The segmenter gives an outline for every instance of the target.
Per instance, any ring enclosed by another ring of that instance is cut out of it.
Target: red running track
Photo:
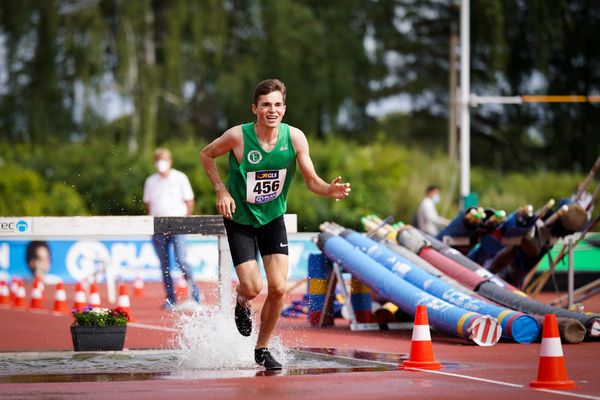
[[[162,399],[302,399],[434,399],[548,399],[573,398],[600,399],[600,379],[597,371],[600,357],[600,342],[588,342],[562,346],[568,377],[576,382],[577,389],[562,392],[530,389],[529,382],[537,378],[540,343],[528,344],[501,343],[487,348],[471,345],[463,341],[433,334],[433,348],[436,359],[446,367],[439,371],[411,371],[351,372],[296,376],[282,375],[241,378],[179,379],[143,379],[134,377],[130,380],[47,382],[42,377],[38,383],[0,383],[0,399]],[[348,328],[347,321],[337,320],[335,328],[311,329],[305,319],[282,318],[276,333],[287,348],[319,347],[405,355],[409,352],[411,333],[398,331],[351,332]],[[56,316],[47,311],[37,312],[0,306],[0,352],[56,350],[73,350],[68,330],[72,318],[67,315]],[[162,292],[161,284],[146,284],[145,298],[131,298],[132,311],[137,323],[129,326],[125,345],[126,349],[171,349],[173,315],[160,309]],[[600,312],[600,300],[597,296],[584,303],[586,311]],[[208,302],[215,302],[216,294],[212,287],[202,285]],[[51,310],[53,291],[50,287],[46,292],[45,307]],[[74,287],[67,287],[68,298],[73,299]],[[146,329],[144,325],[167,328],[166,330]],[[548,300],[555,296],[545,294],[543,299]],[[260,300],[253,305],[260,309]],[[290,296],[296,299],[300,294]]]

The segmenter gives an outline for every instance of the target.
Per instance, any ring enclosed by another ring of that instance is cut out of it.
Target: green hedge
[[[0,166],[0,215],[5,216],[78,215],[86,215],[88,212],[83,200],[76,190],[72,187],[60,182],[46,181],[37,171],[12,164]]]
[[[315,232],[323,221],[334,220],[349,227],[359,228],[360,217],[373,212],[381,216],[393,215],[394,219],[410,222],[427,185],[434,182],[442,187],[441,214],[451,217],[458,211],[459,168],[441,153],[429,153],[404,147],[380,135],[369,144],[361,144],[346,140],[332,138],[324,141],[311,140],[311,155],[318,173],[328,181],[339,175],[352,184],[352,195],[340,203],[313,195],[305,188],[300,171],[290,192],[288,212],[298,214],[299,230]],[[152,159],[138,154],[130,155],[125,147],[99,142],[60,145],[50,149],[0,145],[0,215],[133,215],[145,213],[142,195],[144,179],[154,171]],[[501,174],[497,171],[473,167],[471,174],[471,189],[478,193],[481,205],[511,211],[527,203],[539,208],[550,198],[558,199],[569,196],[583,176],[569,173]],[[199,151],[205,143],[189,141],[164,143],[173,153],[174,167],[186,173],[190,178],[196,197],[195,214],[215,214],[215,199],[212,187],[199,163]],[[224,179],[227,162],[227,156],[219,159],[218,163]]]

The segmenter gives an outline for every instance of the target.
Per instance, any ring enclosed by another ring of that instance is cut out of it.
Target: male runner
[[[277,323],[284,300],[288,270],[288,243],[284,219],[287,203],[287,196],[297,163],[304,178],[307,188],[316,194],[339,200],[345,198],[350,192],[350,183],[341,183],[341,177],[337,177],[328,183],[318,176],[309,154],[309,146],[303,131],[281,122],[286,110],[285,100],[286,92],[285,84],[276,79],[262,81],[256,88],[251,109],[257,121],[230,128],[201,151],[200,156],[201,162],[216,192],[216,206],[219,213],[223,216],[232,258],[239,281],[235,311],[235,321],[241,335],[250,336],[252,329],[250,301],[262,291],[263,283],[257,260],[257,250],[261,254],[266,274],[268,289],[267,297],[261,312],[259,333],[255,349],[255,361],[269,370],[281,369],[282,365],[274,359],[268,349],[268,344]],[[222,182],[214,159],[229,152],[229,172],[227,185]]]

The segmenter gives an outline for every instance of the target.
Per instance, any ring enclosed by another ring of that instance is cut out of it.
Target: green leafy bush
[[[360,218],[366,214],[391,215],[397,221],[410,222],[428,184],[434,183],[442,187],[442,201],[439,206],[440,214],[452,218],[459,211],[459,166],[440,152],[429,152],[407,147],[379,132],[369,143],[360,143],[332,136],[324,140],[317,140],[309,136],[311,154],[317,173],[327,181],[339,176],[352,184],[352,193],[346,200],[338,202],[311,194],[306,188],[299,170],[288,197],[288,212],[298,214],[298,227],[300,231],[317,231],[322,221],[333,220],[348,227],[360,228]],[[137,215],[147,213],[142,198],[144,180],[154,172],[152,154],[129,154],[125,146],[98,141],[90,141],[85,143],[70,143],[51,149],[32,147],[0,145],[0,215]],[[510,211],[529,203],[538,208],[551,198],[558,199],[569,196],[583,176],[570,173],[546,172],[501,174],[498,170],[474,167],[471,171],[471,189],[478,194],[480,205]],[[214,189],[199,163],[199,152],[206,143],[194,140],[163,142],[173,153],[174,167],[186,173],[190,179],[196,198],[194,214],[216,214]],[[216,160],[222,177],[226,181],[228,155]]]

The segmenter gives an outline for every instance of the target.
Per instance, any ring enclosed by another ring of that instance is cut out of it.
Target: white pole
[[[220,310],[222,314],[229,313],[232,308],[232,293],[231,272],[232,264],[231,255],[226,235],[218,235],[219,267],[219,271],[218,275],[219,285],[219,294]]]
[[[462,0],[460,14],[460,49],[461,53],[460,60],[460,84],[461,88],[460,97],[460,160],[461,182],[460,192],[463,200],[470,192],[470,108],[469,110],[470,89],[470,0]]]

